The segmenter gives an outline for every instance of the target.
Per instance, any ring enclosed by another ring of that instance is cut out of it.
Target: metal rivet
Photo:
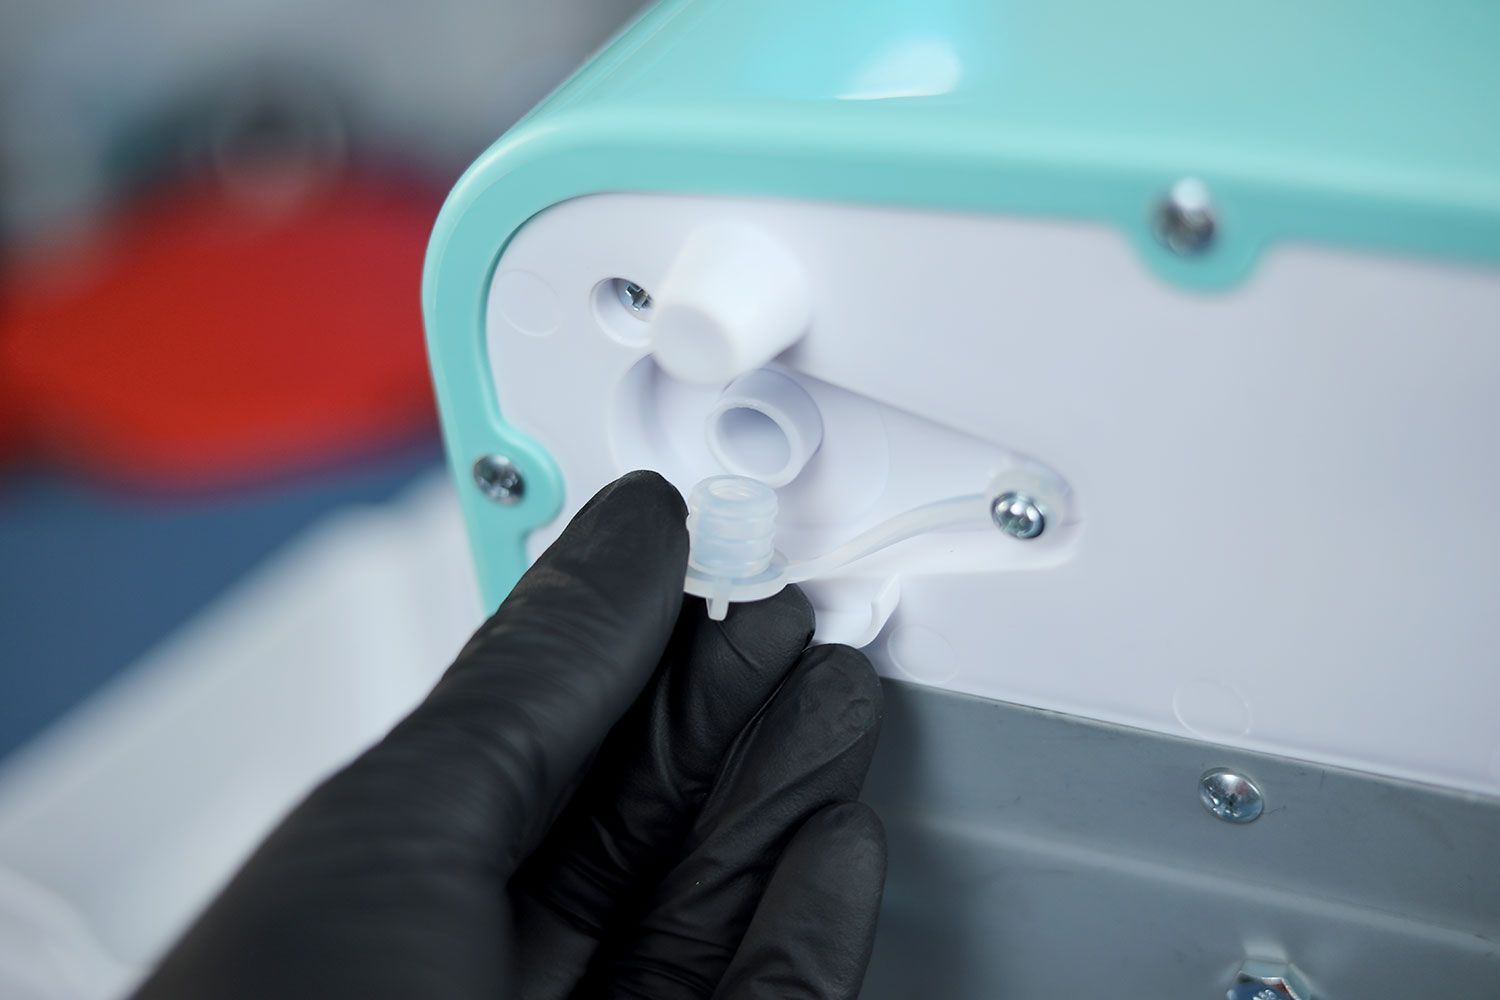
[[[1012,537],[1023,540],[1033,539],[1042,534],[1045,528],[1045,516],[1043,510],[1031,497],[1021,492],[1012,491],[1001,494],[991,504],[992,517],[999,528]]]
[[[1153,216],[1153,230],[1158,240],[1173,253],[1183,256],[1199,255],[1208,250],[1214,241],[1216,224],[1213,206],[1206,186],[1198,179],[1186,178],[1175,183],[1166,196],[1155,208]]]
[[[474,481],[481,491],[491,500],[508,505],[518,503],[524,497],[525,485],[524,480],[516,466],[506,457],[499,455],[485,455],[476,460],[472,469]]]
[[[1235,824],[1244,824],[1252,822],[1262,814],[1264,803],[1262,793],[1253,781],[1241,774],[1224,768],[1215,768],[1202,775],[1199,787],[1200,799],[1207,810],[1218,819]]]
[[[652,297],[640,284],[623,279],[615,279],[616,293],[621,303],[632,313],[643,318],[649,313],[655,303]]]

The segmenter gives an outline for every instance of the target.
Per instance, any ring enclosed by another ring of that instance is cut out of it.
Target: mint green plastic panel
[[[608,190],[741,194],[1105,221],[1126,234],[1155,278],[1207,294],[1247,279],[1266,246],[1278,241],[1322,243],[1480,264],[1500,262],[1500,4],[1477,0],[1430,3],[1271,0],[1253,5],[1093,0],[822,0],[669,0],[646,13],[475,163],[455,188],[437,223],[429,251],[423,290],[430,354],[446,436],[487,600],[497,602],[525,567],[524,535],[561,509],[563,483],[545,449],[505,423],[487,368],[482,321],[488,281],[509,237],[533,215],[565,199]],[[1221,228],[1212,250],[1198,258],[1175,258],[1150,236],[1149,209],[1174,179],[1200,177],[1212,192]],[[474,489],[468,472],[476,456],[495,451],[511,457],[526,478],[527,496],[515,506],[494,505]]]

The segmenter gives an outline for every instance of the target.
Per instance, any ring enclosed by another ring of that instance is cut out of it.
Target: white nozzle
[[[761,369],[736,379],[725,390],[707,419],[706,433],[709,450],[727,472],[754,478],[775,488],[789,484],[800,472],[821,445],[823,429],[820,412],[810,395],[794,379],[773,370]]]
[[[652,321],[652,348],[659,365],[675,378],[701,384],[724,383],[762,366],[796,342],[807,331],[811,318],[811,297],[801,263],[782,246],[755,227],[740,224],[714,224],[691,232],[655,292],[655,315]]]

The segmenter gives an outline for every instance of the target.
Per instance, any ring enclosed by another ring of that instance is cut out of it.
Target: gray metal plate
[[[1497,1000],[1500,996],[1500,801],[1195,742],[889,681],[880,750],[865,795],[887,823],[891,866],[879,940],[863,994],[864,998],[998,998],[1002,1000],[1221,999],[1246,956],[1291,960],[1308,976],[1319,1000]],[[1198,799],[1198,777],[1216,765],[1232,767],[1254,778],[1266,795],[1265,815],[1239,827],[1212,818]]]

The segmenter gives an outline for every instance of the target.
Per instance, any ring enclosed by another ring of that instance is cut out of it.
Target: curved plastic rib
[[[969,494],[926,504],[897,515],[878,524],[821,556],[788,565],[786,569],[786,583],[798,583],[825,576],[847,565],[890,546],[919,535],[943,529],[977,525],[988,516],[985,495]]]

